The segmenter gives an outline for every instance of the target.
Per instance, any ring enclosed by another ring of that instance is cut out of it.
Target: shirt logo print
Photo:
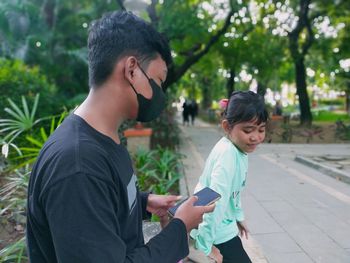
[[[130,180],[130,181],[127,186],[128,199],[129,209],[129,213],[131,214],[136,205],[136,197],[137,191],[136,187],[137,179],[134,173],[133,175]]]
[[[238,202],[237,198],[240,192],[241,191],[235,191],[234,193],[233,191],[232,198],[233,196],[234,205],[237,209],[238,205],[239,207]]]

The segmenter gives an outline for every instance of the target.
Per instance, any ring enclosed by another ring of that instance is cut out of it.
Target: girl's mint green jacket
[[[215,145],[206,161],[204,170],[201,176],[194,192],[198,191],[205,187],[209,187],[219,193],[222,197],[216,203],[215,210],[211,213],[205,214],[203,218],[203,222],[199,225],[198,229],[192,230],[190,234],[195,241],[195,247],[201,250],[207,255],[210,254],[213,244],[219,244],[228,241],[238,235],[239,232],[236,221],[244,221],[244,215],[241,206],[241,192],[245,185],[248,165],[248,155],[242,152],[227,138],[223,137]]]

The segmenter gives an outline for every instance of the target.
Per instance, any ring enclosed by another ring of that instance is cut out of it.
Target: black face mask
[[[142,95],[138,93],[137,93],[135,89],[131,83],[130,84],[134,91],[137,96],[138,106],[139,104],[138,110],[138,114],[136,120],[142,122],[148,122],[153,120],[159,116],[162,111],[165,107],[165,99],[166,101],[165,95],[161,88],[153,79],[149,78],[142,68],[139,65],[139,67],[145,76],[147,78],[152,89],[152,96],[149,100]]]

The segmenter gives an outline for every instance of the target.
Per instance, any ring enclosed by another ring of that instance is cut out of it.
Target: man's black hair
[[[155,59],[159,54],[168,66],[171,62],[171,52],[167,41],[165,37],[154,29],[151,25],[130,12],[124,11],[117,11],[105,14],[102,18],[93,22],[89,29],[88,46],[89,76],[89,84],[91,88],[96,88],[105,82],[109,77],[119,59],[131,55],[136,57],[142,65],[146,68],[151,60]]]
[[[268,113],[266,109],[263,97],[258,94],[251,91],[236,91],[231,94],[229,99],[228,104],[223,114],[223,118],[228,120],[229,124],[231,128],[236,124],[249,121],[256,120],[258,125],[263,122],[267,122],[268,118]]]

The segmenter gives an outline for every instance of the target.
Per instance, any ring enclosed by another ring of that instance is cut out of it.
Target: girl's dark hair
[[[268,113],[266,109],[263,97],[258,94],[251,91],[234,91],[231,95],[228,102],[225,110],[223,113],[223,119],[226,119],[228,121],[231,128],[236,124],[249,121],[256,120],[258,125],[263,122],[267,122],[268,118]]]

